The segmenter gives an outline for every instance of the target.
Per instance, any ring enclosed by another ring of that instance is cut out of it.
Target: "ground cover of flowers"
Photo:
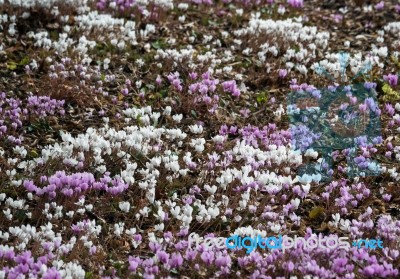
[[[400,70],[400,4],[395,1],[209,0],[28,0],[0,0],[0,278],[344,278],[398,278],[400,265],[400,165],[400,86],[397,81]],[[332,90],[356,82],[376,97],[359,106],[360,112],[373,111],[380,119],[380,134],[372,143],[358,138],[358,153],[351,160],[348,148],[332,150],[328,181],[317,175],[298,175],[302,165],[321,162],[322,153],[309,147],[320,137],[304,127],[291,127],[288,109],[288,94],[294,91],[308,92],[315,97],[324,97],[319,88]],[[325,236],[333,234],[351,239],[383,239],[384,249],[351,248],[347,251],[338,249],[255,250],[250,254],[240,250],[188,246],[188,236],[191,232],[203,237],[271,235]],[[380,175],[363,175],[363,170],[371,169],[372,161],[379,163]],[[358,176],[349,175],[350,162],[361,170]]]

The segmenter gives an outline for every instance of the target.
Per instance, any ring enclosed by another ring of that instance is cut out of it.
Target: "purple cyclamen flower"
[[[291,6],[295,8],[302,8],[304,5],[304,1],[302,0],[288,0],[287,3]]]
[[[391,116],[393,116],[395,112],[395,110],[391,104],[387,103],[386,105],[385,103],[385,109],[387,113]]]
[[[377,85],[376,83],[372,82],[365,82],[364,84],[364,88],[368,90],[372,89],[373,88],[375,89]]]
[[[369,107],[368,108],[375,112],[378,107],[377,106],[373,98],[366,98],[365,100],[365,104]]]
[[[24,252],[20,255],[16,257],[15,262],[21,264],[32,264],[34,261],[32,257],[31,256],[31,251],[27,251],[25,252]]]
[[[61,276],[59,272],[53,267],[51,269],[47,269],[43,276],[43,279],[61,279]]]
[[[205,81],[206,80],[210,79],[210,72],[208,71],[204,73],[203,72],[202,77]]]
[[[140,234],[137,234],[133,235],[133,237],[134,241],[138,242],[142,240],[142,236]]]
[[[129,90],[126,88],[125,88],[121,90],[121,93],[126,96],[127,94],[128,96]]]
[[[319,90],[316,90],[312,91],[311,95],[315,98],[317,99],[321,99],[321,91]]]
[[[186,228],[184,228],[180,230],[177,235],[181,237],[184,236],[186,236],[188,234],[189,230]]]
[[[169,231],[168,231],[164,233],[164,239],[167,241],[171,240],[173,237],[172,233]]]
[[[397,86],[398,80],[398,75],[396,74],[390,74],[388,75],[384,75],[383,78],[384,80],[388,81],[391,87],[393,87]]]
[[[241,115],[245,118],[249,117],[250,110],[246,108],[247,109],[241,109],[240,111]]]
[[[160,75],[158,75],[156,79],[156,84],[159,85],[161,84],[162,80]]]
[[[202,251],[201,258],[205,264],[206,263],[207,265],[211,265],[214,260],[214,253],[211,251],[204,251],[203,253]]]
[[[89,251],[90,255],[92,255],[96,253],[97,249],[97,247],[95,246],[91,246],[93,247],[90,247]]]
[[[181,266],[183,263],[183,259],[180,253],[172,253],[170,261],[171,268],[172,266],[173,268]]]
[[[232,91],[236,83],[234,83],[236,82],[232,80],[230,81],[226,81],[222,83],[223,89],[225,91]]]
[[[159,250],[156,254],[158,259],[164,264],[166,264],[168,262],[170,255],[165,252],[166,251]]]
[[[193,80],[197,79],[197,73],[193,72],[189,74],[189,77]]]
[[[193,261],[196,257],[197,253],[197,251],[195,251],[187,250],[185,254],[185,259],[189,261]]]
[[[391,196],[390,194],[385,194],[381,196],[383,197],[383,199],[388,202],[389,200],[390,202]]]
[[[232,80],[228,81],[226,81],[222,83],[223,89],[225,92],[229,92],[235,97],[239,97],[240,95],[241,94],[239,89],[237,88],[236,81]]]
[[[359,110],[364,113],[365,111],[366,113],[367,108],[367,104],[364,103],[359,105]]]
[[[383,1],[379,2],[379,3],[375,5],[375,9],[378,10],[382,10],[384,7],[384,2]]]
[[[339,14],[333,14],[335,15],[331,15],[331,16],[336,23],[338,23],[342,21],[343,19],[343,15]]]
[[[129,256],[129,270],[133,272],[135,272],[137,268],[142,261],[139,257],[137,257]]]
[[[284,78],[287,74],[287,70],[285,69],[280,69],[279,72],[279,76],[280,78]]]
[[[216,266],[220,268],[222,267],[226,267],[231,265],[231,260],[230,256],[225,253],[226,254],[221,254],[220,257],[219,255],[215,261]]]
[[[374,275],[375,271],[375,270],[373,266],[367,266],[362,270],[361,274],[362,273],[363,275],[370,276]]]
[[[36,190],[38,188],[34,185],[33,181],[27,180],[25,182],[24,180],[24,184],[23,182],[25,188],[30,192],[32,192]]]

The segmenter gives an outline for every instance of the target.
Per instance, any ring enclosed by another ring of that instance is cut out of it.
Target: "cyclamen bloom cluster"
[[[290,6],[297,8],[301,8],[305,5],[304,4],[303,0],[289,0],[287,1]]]
[[[303,151],[307,150],[311,145],[321,137],[321,133],[316,133],[312,132],[308,126],[302,125],[292,125],[290,129],[291,136],[292,140],[291,142],[294,147]]]
[[[32,181],[26,180],[23,184],[28,191],[40,196],[47,193],[50,199],[54,199],[57,194],[55,193],[60,192],[67,197],[71,197],[74,195],[80,195],[85,194],[86,191],[95,190],[99,191],[103,190],[113,195],[120,194],[128,188],[128,184],[124,183],[121,179],[112,179],[109,177],[109,173],[105,173],[104,177],[100,178],[97,182],[92,173],[75,173],[71,175],[66,175],[65,171],[59,171],[49,177],[44,176],[40,177],[41,183],[48,183],[48,185],[42,188],[35,185]]]
[[[57,112],[61,115],[65,115],[65,110],[61,109],[64,105],[65,101],[63,100],[59,100],[51,99],[50,97],[46,96],[33,96],[28,98],[28,100],[27,107],[30,112],[37,115],[41,117],[44,117],[48,115],[53,115],[57,113]]]
[[[223,88],[225,92],[229,92],[235,97],[239,97],[240,95],[240,91],[237,87],[236,85],[236,81],[226,81],[222,83]]]
[[[275,268],[282,272],[294,272],[302,270],[308,274],[325,278],[332,276],[338,276],[343,277],[349,272],[353,272],[355,268],[351,261],[353,257],[364,259],[367,265],[361,269],[361,273],[366,276],[395,276],[399,273],[393,266],[386,261],[379,261],[376,257],[372,256],[368,250],[364,249],[360,250],[356,247],[351,247],[349,253],[331,253],[326,249],[318,248],[310,250],[303,245],[298,245],[297,247],[289,250],[284,253],[278,249],[269,255],[256,250],[249,255],[238,256],[237,262],[242,267],[249,267],[255,264],[259,267],[248,270],[251,274],[251,278],[255,278],[265,272],[270,271],[273,267],[274,262],[285,260],[282,265]],[[161,240],[151,236],[152,240],[149,244],[149,248],[153,251],[154,257],[145,260],[134,256],[129,257],[129,271],[136,273],[143,271],[145,277],[151,277],[159,274],[165,269],[175,268],[179,270],[182,266],[184,262],[194,267],[197,272],[203,271],[205,268],[210,269],[215,269],[216,276],[222,276],[228,274],[233,262],[233,258],[229,253],[227,249],[221,249],[215,246],[210,249],[203,245],[192,247],[188,245],[188,241],[180,239],[183,236],[187,236],[188,232],[182,229],[177,235],[170,232],[164,232],[164,238],[168,241],[162,244]],[[264,237],[267,235],[266,231],[259,230],[248,227],[240,227],[233,233],[237,235],[253,237],[259,235]],[[317,255],[322,255],[328,259],[328,266],[322,266],[316,265],[316,261],[313,261],[314,265],[309,264],[309,256],[313,257]],[[305,239],[312,237],[319,237],[308,228],[306,232]],[[204,236],[211,241],[216,237],[212,234]],[[297,255],[296,262],[289,259],[295,255]],[[385,223],[387,219],[381,218],[380,223]],[[162,267],[155,264],[159,261],[163,263]],[[204,267],[195,263],[199,261],[206,266]],[[242,272],[238,271],[235,275],[240,276]]]
[[[228,127],[227,125],[222,125],[218,133],[222,136],[230,135],[234,136],[239,134],[246,143],[251,145],[256,148],[260,147],[258,146],[260,141],[266,148],[271,145],[281,146],[289,143],[291,138],[290,131],[282,130],[278,130],[275,124],[271,123],[268,125],[261,128],[248,125],[240,129],[235,126]]]
[[[212,78],[211,73],[207,72],[201,74],[201,78],[199,78],[197,72],[193,72],[188,75],[192,83],[186,85],[188,89],[189,94],[194,95],[193,104],[203,103],[207,105],[209,112],[214,113],[218,108],[220,96],[218,93],[218,87],[220,80]],[[222,87],[224,92],[228,92],[232,94],[235,98],[240,96],[240,91],[236,85],[236,81],[232,80],[233,81],[226,81],[222,83]],[[177,72],[168,75],[168,79],[171,84],[176,91],[182,92],[183,88],[180,78],[180,74]]]
[[[8,99],[6,93],[2,92],[0,94],[0,136],[4,136],[9,133],[11,133],[22,126],[24,121],[33,121],[38,119],[36,118],[42,118],[53,115],[64,115],[65,111],[64,108],[64,101],[52,99],[47,96],[31,96],[24,100],[11,97]]]
[[[19,253],[15,253],[14,250],[7,246],[0,245],[0,257],[1,259],[16,263],[14,267],[6,267],[0,271],[0,275],[4,278],[7,274],[7,278],[17,278],[21,276],[36,276],[48,279],[55,278],[60,278],[71,277],[82,278],[85,276],[85,272],[82,267],[74,263],[70,263],[64,264],[61,260],[56,267],[50,267],[46,266],[56,257],[51,252],[35,259],[32,255],[32,251],[28,251]],[[52,261],[55,263],[58,261]]]
[[[389,75],[385,75],[384,74],[383,79],[389,82],[390,86],[395,87],[397,86],[398,79],[398,75],[396,74],[387,74]]]

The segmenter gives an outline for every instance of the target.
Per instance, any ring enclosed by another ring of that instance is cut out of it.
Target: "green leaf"
[[[309,213],[309,217],[312,219],[318,218],[320,216],[324,213],[324,209],[322,207],[318,206],[317,206],[313,208],[312,209]]]
[[[19,63],[20,66],[23,66],[28,65],[30,60],[28,56],[25,56]]]
[[[152,43],[151,42],[151,46],[155,49],[159,49],[165,47],[165,44],[162,40],[158,40],[156,41]]]
[[[86,272],[85,275],[85,279],[89,279],[93,278],[93,273],[91,272]]]
[[[19,209],[19,211],[18,209],[15,215],[16,217],[19,221],[24,221],[26,217],[26,211],[24,210]]]
[[[180,274],[176,269],[172,269],[169,271],[173,274],[178,274],[176,275]]]
[[[267,102],[268,98],[267,97],[267,92],[261,92],[263,93],[259,93],[256,98],[258,104],[262,104]]]
[[[383,101],[388,102],[392,102],[400,100],[400,95],[398,92],[391,88],[389,84],[385,83],[382,87],[383,95]]]
[[[11,61],[7,63],[7,69],[11,70],[15,70],[17,67],[17,63],[13,62],[15,61]]]
[[[50,32],[50,40],[51,38],[54,42],[55,41],[59,40],[59,32],[56,30],[54,30]]]
[[[252,60],[248,58],[244,58],[244,61],[242,63],[243,67],[247,67],[246,68],[251,66],[252,64]]]
[[[117,262],[115,264],[114,262],[114,266],[113,264],[114,268],[116,268],[117,270],[121,270],[121,269],[123,266],[121,263]]]
[[[209,18],[207,16],[203,16],[201,19],[201,24],[204,26],[208,26],[209,22]]]
[[[35,149],[32,149],[29,153],[28,155],[32,158],[36,158],[40,156],[39,155]]]
[[[150,90],[150,91],[155,89],[155,86],[152,84],[148,84],[144,86],[149,90]]]
[[[155,41],[157,42],[154,42],[151,44],[153,48],[157,49],[161,48],[159,41]]]
[[[160,91],[160,95],[162,98],[166,98],[168,95],[168,89],[164,89]]]
[[[136,118],[136,120],[138,124],[138,126],[142,127],[143,123],[141,119],[142,117],[142,115],[138,115]]]
[[[389,84],[387,84],[387,83],[383,85],[382,90],[385,94],[389,93],[393,90],[392,89]]]

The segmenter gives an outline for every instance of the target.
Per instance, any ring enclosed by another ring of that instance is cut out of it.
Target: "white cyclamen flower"
[[[128,202],[120,202],[119,204],[119,208],[124,212],[129,212],[130,208],[130,203]]]

